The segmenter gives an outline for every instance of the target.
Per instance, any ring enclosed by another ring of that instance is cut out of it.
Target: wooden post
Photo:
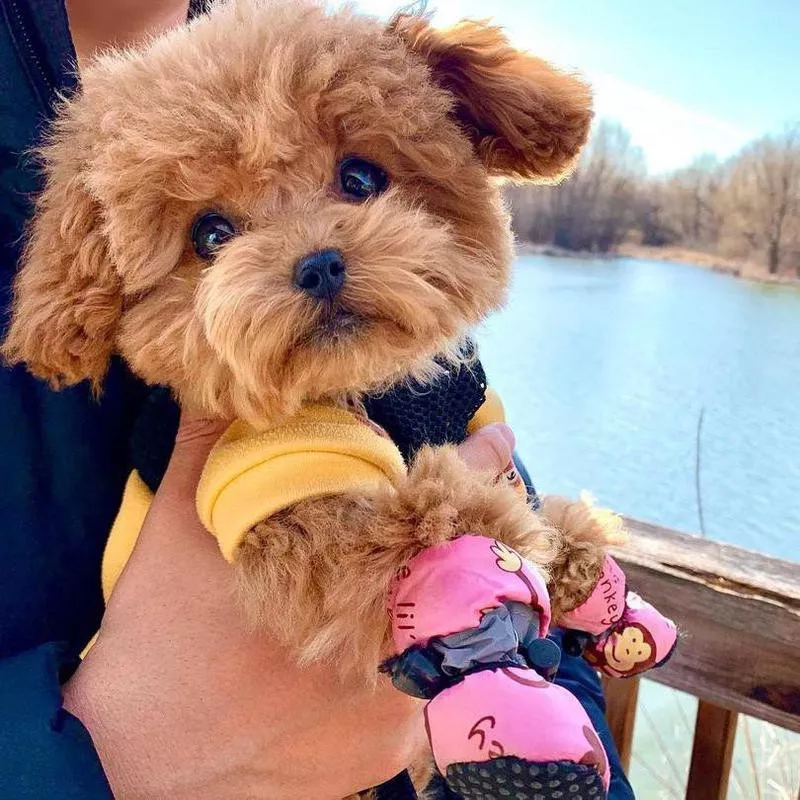
[[[726,800],[738,717],[737,713],[700,699],[698,705],[691,763],[685,800]]]
[[[606,699],[606,714],[611,732],[618,750],[621,762],[625,771],[629,770],[630,764],[640,678],[618,679],[603,677],[603,687]]]

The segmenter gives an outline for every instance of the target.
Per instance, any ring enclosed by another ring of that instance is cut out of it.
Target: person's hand
[[[97,641],[64,690],[64,704],[90,731],[115,796],[122,800],[279,798],[283,800],[335,800],[389,779],[408,765],[423,744],[422,704],[381,681],[376,689],[357,682],[343,684],[328,666],[297,667],[283,650],[262,635],[247,632],[232,594],[232,571],[195,515],[194,496],[202,467],[223,426],[200,419],[183,419],[170,466],[152,504],[134,552],[111,597]],[[461,454],[473,468],[499,470],[508,462],[514,439],[505,426],[491,426],[461,446]]]
[[[474,469],[489,472],[499,476],[512,461],[515,447],[515,438],[511,429],[503,423],[493,423],[478,430],[457,448],[462,459]]]

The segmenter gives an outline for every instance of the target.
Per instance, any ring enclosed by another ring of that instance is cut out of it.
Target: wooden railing
[[[699,698],[686,794],[687,800],[725,800],[739,713],[746,714],[800,732],[800,565],[629,519],[631,545],[615,554],[627,573],[629,585],[677,622],[682,636],[676,653],[666,665],[647,674],[649,678]],[[629,766],[637,706],[638,680],[606,680],[607,715],[625,767]],[[800,559],[800,535],[798,531],[798,555]]]

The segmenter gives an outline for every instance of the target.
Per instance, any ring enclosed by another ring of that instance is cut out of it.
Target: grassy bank
[[[623,257],[666,262],[681,263],[712,270],[748,280],[766,283],[800,285],[800,278],[785,274],[769,275],[759,265],[747,261],[731,259],[709,253],[676,246],[653,247],[630,243],[624,243],[611,253],[603,254],[586,251],[571,251],[551,245],[523,242],[517,246],[520,253],[536,254],[557,257],[584,258],[616,258]]]

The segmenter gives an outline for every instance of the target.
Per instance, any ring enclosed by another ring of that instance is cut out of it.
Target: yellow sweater
[[[276,427],[260,431],[240,421],[233,423],[215,445],[205,466],[197,491],[197,512],[203,524],[216,539],[225,558],[230,561],[248,529],[271,515],[304,499],[353,491],[368,491],[382,483],[394,484],[405,472],[405,464],[396,445],[355,414],[333,406],[309,405],[293,418]],[[137,472],[132,472],[126,485],[119,513],[113,525],[103,557],[102,582],[104,597],[108,598],[134,547],[152,499],[152,494]],[[470,433],[491,422],[504,421],[502,403],[494,391],[488,390],[486,400],[469,425]]]
[[[406,469],[400,452],[391,441],[354,414],[334,406],[311,405],[278,427],[260,431],[240,421],[233,423],[215,445],[204,468],[197,492],[197,512],[203,524],[216,539],[225,558],[230,561],[248,529],[275,513],[304,499],[353,491],[367,491],[382,483],[394,484]],[[150,505],[153,495],[135,471],[127,481],[120,510],[112,528],[103,558],[102,579],[104,597],[108,597],[132,551]]]
[[[399,450],[392,442],[359,417],[343,409],[330,406],[310,405],[282,425],[260,431],[238,420],[229,427],[212,450],[201,477],[196,498],[198,515],[206,528],[215,536],[226,559],[230,561],[247,530],[276,512],[307,498],[371,489],[382,483],[394,484],[406,468]],[[133,550],[152,500],[152,493],[135,470],[126,483],[120,508],[111,530],[102,561],[102,586],[104,598],[108,599]],[[490,423],[504,421],[504,411],[498,395],[489,389],[484,403],[468,425],[470,433]],[[84,651],[84,656],[94,643],[94,637]]]

